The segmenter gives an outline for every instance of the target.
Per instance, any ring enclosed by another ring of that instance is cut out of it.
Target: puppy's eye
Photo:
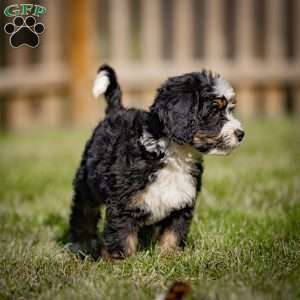
[[[225,106],[226,108],[227,102],[225,98],[216,98],[218,99],[214,99],[213,102],[213,106],[218,109],[223,109]]]

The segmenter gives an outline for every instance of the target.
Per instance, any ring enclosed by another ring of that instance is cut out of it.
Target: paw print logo
[[[13,23],[7,23],[4,28],[4,31],[8,34],[10,34],[10,43],[12,47],[16,48],[20,47],[24,45],[34,48],[38,47],[39,43],[39,35],[43,33],[45,29],[44,25],[41,23],[37,23],[35,18],[32,16],[28,16],[24,19],[21,15],[14,18]]]

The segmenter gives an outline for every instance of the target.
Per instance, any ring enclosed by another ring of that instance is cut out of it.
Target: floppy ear
[[[171,99],[169,99],[162,104],[164,105],[154,105],[152,110],[158,114],[159,118],[163,125],[163,129],[166,135],[170,138],[175,142],[179,144],[191,143],[192,142],[195,125],[195,107],[193,104],[193,99],[191,94],[183,94],[177,95]]]

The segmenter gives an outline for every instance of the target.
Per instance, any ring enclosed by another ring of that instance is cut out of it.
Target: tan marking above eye
[[[218,107],[220,109],[224,108],[227,104],[227,100],[224,98],[219,98],[212,100],[214,101],[213,105]]]

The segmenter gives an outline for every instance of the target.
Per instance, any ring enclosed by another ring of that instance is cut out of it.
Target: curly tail
[[[116,74],[113,68],[105,64],[100,67],[97,73],[94,83],[92,92],[95,98],[98,98],[102,94],[104,94],[107,103],[106,114],[108,114],[123,109],[122,102],[122,92],[120,87],[118,83]]]

